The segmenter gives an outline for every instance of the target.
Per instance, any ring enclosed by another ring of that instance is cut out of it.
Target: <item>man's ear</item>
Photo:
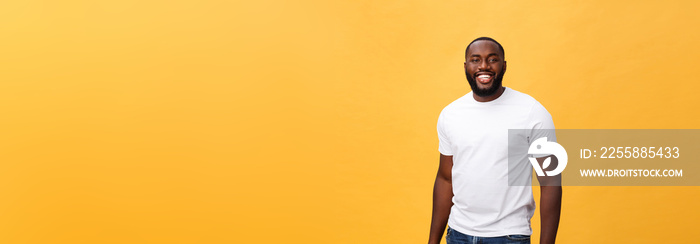
[[[464,64],[464,73],[467,77],[468,76],[467,67],[467,61],[465,61]]]
[[[507,63],[504,59],[503,72],[504,74],[505,72],[507,67]],[[466,63],[465,66],[466,68]]]

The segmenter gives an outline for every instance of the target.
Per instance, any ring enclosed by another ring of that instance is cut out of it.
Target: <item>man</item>
[[[502,80],[506,70],[504,48],[492,38],[482,37],[470,42],[465,52],[464,70],[472,91],[445,107],[438,118],[438,129],[440,160],[433,195],[433,208],[429,244],[439,244],[447,224],[447,244],[473,243],[530,243],[531,228],[530,221],[535,209],[531,185],[509,185],[509,166],[508,161],[509,147],[527,148],[536,138],[547,137],[551,141],[555,140],[552,117],[542,105],[529,95],[502,86]],[[554,243],[559,223],[562,190],[559,176],[539,177],[541,194],[540,202],[541,230],[540,243]],[[509,140],[508,129],[530,129],[531,133],[514,142]],[[531,178],[532,166],[520,171]],[[544,158],[537,158],[541,165]]]

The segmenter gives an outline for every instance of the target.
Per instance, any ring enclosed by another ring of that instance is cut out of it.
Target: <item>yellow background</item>
[[[432,186],[438,163],[436,119],[443,106],[470,91],[462,70],[464,47],[477,36],[491,36],[504,44],[508,66],[504,85],[534,96],[550,111],[558,128],[698,128],[699,114],[697,59],[700,55],[699,6],[695,1],[425,1],[132,1],[29,1],[0,2],[0,243],[426,243],[429,228]],[[700,189],[696,187],[566,187],[558,240],[562,243],[675,243],[696,241]],[[539,216],[533,217],[534,241],[539,239]]]

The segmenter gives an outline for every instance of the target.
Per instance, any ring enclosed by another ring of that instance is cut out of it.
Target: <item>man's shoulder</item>
[[[451,102],[443,108],[442,112],[452,110],[450,109],[455,109],[455,108],[460,106],[469,104],[472,100],[469,99],[472,97],[472,93],[470,92],[458,98]]]
[[[517,96],[517,101],[528,108],[522,108],[528,110],[529,118],[534,120],[541,121],[546,120],[551,121],[552,118],[551,115],[545,107],[538,101],[533,97],[527,94],[513,90],[512,89],[514,96]]]
[[[544,109],[546,110],[542,104],[537,100],[533,97],[528,94],[511,89],[512,99],[512,103],[516,103],[531,109],[536,107],[539,108]]]
[[[519,102],[535,103],[539,103],[536,99],[528,94],[515,90],[511,88],[507,88],[511,91],[509,92],[511,99],[516,100]]]

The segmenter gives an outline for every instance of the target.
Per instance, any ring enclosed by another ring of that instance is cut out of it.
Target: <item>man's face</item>
[[[496,43],[486,40],[481,40],[473,43],[469,48],[464,65],[466,76],[473,92],[478,96],[484,97],[492,95],[496,93],[502,85],[502,81],[506,68],[506,62],[504,61],[503,54]]]

